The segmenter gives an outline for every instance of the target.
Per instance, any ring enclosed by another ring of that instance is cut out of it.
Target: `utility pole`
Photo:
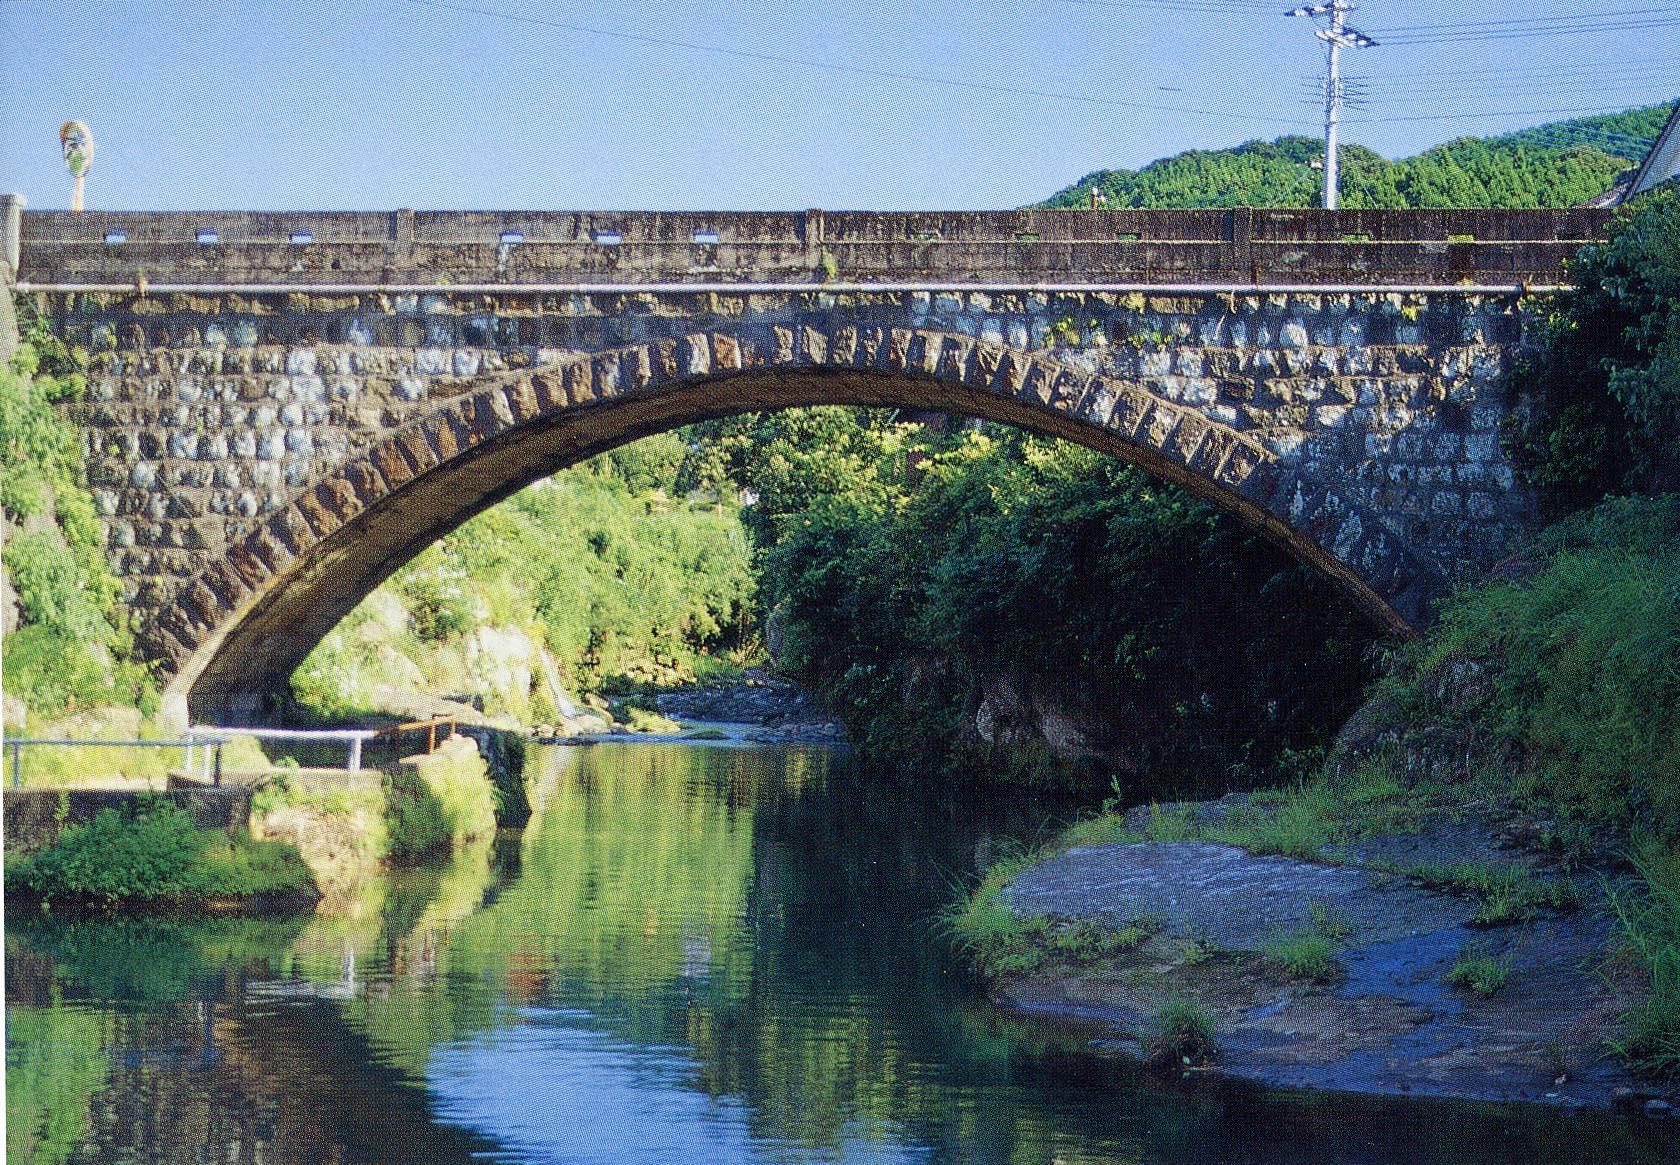
[[[1315,36],[1327,43],[1327,62],[1324,88],[1325,108],[1325,143],[1323,204],[1325,209],[1336,210],[1339,204],[1339,113],[1347,98],[1341,73],[1341,48],[1365,48],[1374,46],[1378,42],[1346,25],[1346,15],[1356,7],[1348,0],[1329,0],[1329,2],[1294,8],[1285,15],[1310,18],[1329,17],[1329,27],[1315,29]]]

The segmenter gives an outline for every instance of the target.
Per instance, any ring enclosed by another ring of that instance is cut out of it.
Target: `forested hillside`
[[[1343,146],[1343,205],[1348,208],[1565,207],[1580,205],[1599,196],[1644,155],[1635,143],[1655,139],[1670,111],[1666,104],[1557,123],[1496,137],[1457,139],[1410,158],[1391,161],[1360,145]],[[1087,207],[1093,187],[1102,191],[1109,206],[1145,208],[1253,206],[1308,207],[1319,205],[1322,175],[1310,164],[1324,152],[1320,139],[1288,135],[1270,142],[1252,141],[1227,149],[1191,151],[1155,162],[1139,170],[1102,170],[1088,175],[1040,205],[1051,207]]]

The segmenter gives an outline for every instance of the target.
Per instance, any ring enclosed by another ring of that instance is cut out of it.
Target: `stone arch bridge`
[[[88,475],[144,653],[160,667],[173,713],[201,719],[249,716],[322,635],[394,569],[466,518],[533,481],[587,456],[676,425],[735,412],[824,403],[910,406],[1005,421],[1117,455],[1226,509],[1337,581],[1353,600],[1394,630],[1421,626],[1444,587],[1492,563],[1536,518],[1499,445],[1510,408],[1501,375],[1522,338],[1521,296],[1562,282],[1567,256],[1604,232],[1607,212],[1035,211],[992,213],[17,213],[7,214],[9,276],[55,332],[89,352],[88,391],[68,408],[85,429]]]

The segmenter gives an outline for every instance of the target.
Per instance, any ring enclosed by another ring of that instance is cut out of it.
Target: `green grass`
[[[1393,670],[1374,689],[1372,735],[1397,734],[1403,743],[1393,756],[1372,761],[1397,773],[1407,735],[1420,728],[1451,738],[1466,760],[1453,776],[1461,798],[1511,804],[1557,823],[1556,841],[1566,846],[1587,837],[1642,829],[1680,837],[1680,669],[1675,666],[1680,629],[1680,494],[1661,498],[1613,500],[1548,528],[1533,556],[1539,569],[1530,577],[1461,590],[1444,604],[1441,619],[1428,636],[1398,651]]]
[[[1339,978],[1343,970],[1335,955],[1336,945],[1333,940],[1311,929],[1305,929],[1278,938],[1266,944],[1264,951],[1267,960],[1294,978],[1321,983],[1327,983]]]
[[[1316,784],[1296,787],[1275,811],[1256,810],[1233,815],[1225,822],[1204,831],[1209,839],[1240,847],[1256,854],[1282,856],[1309,861],[1322,860],[1326,852],[1345,840],[1345,828],[1325,791]]]
[[[1510,966],[1506,960],[1478,951],[1466,951],[1455,963],[1448,973],[1448,981],[1454,985],[1471,991],[1484,998],[1489,997],[1505,986],[1510,977]]]
[[[655,711],[627,701],[617,709],[618,718],[634,732],[661,735],[675,735],[681,733],[682,727],[680,723]]]
[[[1620,923],[1622,945],[1635,961],[1645,981],[1643,997],[1625,1014],[1623,1033],[1610,1044],[1613,1051],[1644,1070],[1670,1078],[1680,1077],[1680,848],[1647,840],[1636,845],[1631,854],[1640,885],[1613,895],[1612,902]]]
[[[1084,963],[1115,956],[1140,945],[1161,929],[1158,920],[1142,916],[1118,927],[1096,919],[1072,919],[1043,915],[1019,917],[1003,903],[1002,892],[1008,882],[1046,856],[1041,850],[1009,857],[991,866],[976,889],[942,914],[941,927],[966,951],[979,971],[990,978],[1035,972],[1054,962]]]
[[[1197,966],[1207,962],[1218,952],[1216,946],[1204,938],[1194,937],[1184,942],[1179,956],[1182,966]]]
[[[105,808],[87,823],[66,828],[55,843],[10,865],[5,874],[48,908],[82,904],[111,909],[132,905],[188,905],[208,900],[314,889],[313,878],[294,848],[278,842],[254,842],[242,829],[233,833],[197,828],[190,812],[165,801],[155,801],[128,813]]]
[[[1060,845],[1070,848],[1078,846],[1105,844],[1134,844],[1147,840],[1143,832],[1126,827],[1123,814],[1108,813],[1078,821],[1066,829],[1058,840]]]
[[[1144,837],[1150,842],[1174,842],[1188,840],[1198,837],[1200,833],[1195,820],[1194,807],[1187,804],[1169,808],[1153,803],[1150,807],[1149,819],[1144,827]]]
[[[1237,846],[1252,853],[1319,862],[1340,860],[1339,850],[1356,837],[1416,832],[1442,793],[1427,786],[1408,788],[1376,765],[1361,768],[1348,776],[1315,775],[1284,787],[1257,791],[1244,803],[1231,804],[1223,820],[1198,821],[1194,805],[1151,805],[1148,818],[1139,829],[1127,825],[1123,813],[1106,813],[1079,821],[1065,830],[1056,843],[1059,848],[1110,843],[1166,842],[1201,839]]]
[[[1334,942],[1340,942],[1354,934],[1354,927],[1341,913],[1323,901],[1310,901],[1308,907],[1310,924],[1313,931]]]
[[[1572,910],[1580,906],[1580,895],[1573,883],[1565,879],[1539,878],[1524,866],[1470,861],[1444,863],[1421,863],[1396,867],[1396,872],[1404,874],[1423,886],[1468,898],[1479,903],[1468,924],[1480,927],[1495,927],[1530,921],[1543,909]]]
[[[1308,926],[1278,937],[1266,944],[1263,952],[1268,961],[1294,978],[1323,983],[1335,981],[1346,972],[1334,954],[1344,941],[1354,933],[1354,926],[1340,913],[1323,901],[1313,901],[1308,904]]]
[[[1038,950],[1026,944],[1024,923],[1002,902],[1002,891],[1010,880],[1036,863],[1042,855],[1039,850],[1006,857],[992,865],[972,892],[947,909],[941,917],[942,927],[969,955],[980,972],[991,977],[1036,969],[1042,960],[1028,957]]]
[[[1186,999],[1173,999],[1162,1005],[1153,1018],[1152,1028],[1144,1043],[1145,1057],[1150,1064],[1163,1068],[1199,1067],[1213,1061],[1217,1055],[1213,1018],[1203,1006]]]

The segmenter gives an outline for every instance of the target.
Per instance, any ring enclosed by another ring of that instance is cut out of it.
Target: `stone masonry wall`
[[[1034,402],[1121,439],[1120,452],[1174,450],[1173,433],[1194,417],[1285,475],[1295,494],[1259,500],[1282,523],[1304,530],[1327,489],[1356,520],[1305,535],[1344,564],[1377,532],[1405,550],[1439,585],[1490,564],[1535,519],[1500,449],[1501,372],[1523,329],[1515,297],[1458,294],[1194,295],[909,292],[887,293],[465,295],[440,293],[354,296],[37,294],[62,336],[90,352],[88,393],[71,408],[86,433],[90,484],[109,533],[109,555],[143,628],[260,527],[388,438],[457,408],[484,387],[560,368],[595,385],[586,398],[562,394],[542,416],[665,391],[760,364],[868,366],[896,371],[912,404],[912,381],[946,379],[977,415],[999,416],[994,389],[974,390],[972,372],[951,375],[952,352],[1015,354],[1057,381]],[[727,381],[719,381],[706,412],[780,404],[761,386],[731,405]],[[943,358],[905,351],[893,368],[893,338],[943,335]],[[672,374],[637,385],[629,354],[673,361]],[[468,489],[504,493],[516,482],[474,483]],[[1208,468],[1178,456],[1189,473],[1213,480]]]

